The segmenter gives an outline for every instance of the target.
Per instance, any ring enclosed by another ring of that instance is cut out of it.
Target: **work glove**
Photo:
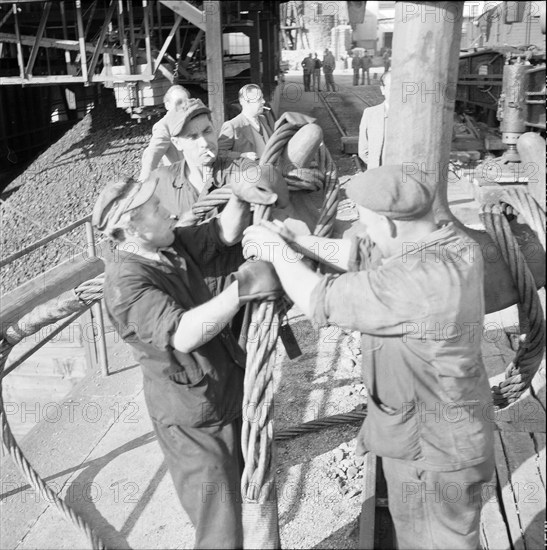
[[[237,272],[231,274],[232,282],[237,279],[240,304],[244,304],[250,302],[260,300],[274,300],[283,295],[283,288],[272,264],[268,262],[260,260],[248,260],[240,266]]]
[[[285,122],[297,127],[301,127],[307,124],[314,123],[316,119],[307,115],[301,113],[295,112],[286,112],[276,121],[275,128],[276,129]]]
[[[249,161],[241,165],[241,170],[235,171],[231,174],[229,184],[233,193],[241,200],[252,204],[271,205],[275,204],[280,208],[285,208],[289,203],[289,193],[287,185],[280,170],[271,164],[258,165],[256,162]]]

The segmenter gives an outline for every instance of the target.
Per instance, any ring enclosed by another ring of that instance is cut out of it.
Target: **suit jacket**
[[[385,109],[385,101],[380,104],[364,110],[360,124],[359,132],[358,151],[359,156],[367,165],[368,169],[378,167],[383,163],[383,159],[385,135],[385,126],[387,115]]]
[[[139,178],[143,180],[147,178],[149,174],[159,166],[165,165],[167,166],[182,161],[184,157],[183,153],[176,149],[172,143],[170,134],[165,121],[167,114],[153,126],[151,139],[142,156],[142,166]]]
[[[221,129],[218,142],[219,154],[219,158],[239,158],[241,153],[248,152],[257,152],[260,156],[265,144],[273,133],[273,129],[265,116],[260,114],[258,118],[263,132],[264,143],[257,143],[257,139],[260,139],[243,113],[224,123]]]

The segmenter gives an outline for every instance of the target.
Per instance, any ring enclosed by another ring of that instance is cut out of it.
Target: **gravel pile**
[[[137,175],[140,170],[140,158],[151,134],[152,125],[157,119],[137,121],[129,117],[123,110],[116,108],[113,96],[105,94],[101,103],[31,164],[27,170],[11,183],[3,194],[0,206],[0,257],[4,258],[57,230],[90,214],[96,197],[107,181],[122,174]],[[86,251],[85,229],[81,227],[3,268],[1,272],[0,293],[4,294],[75,254]]]

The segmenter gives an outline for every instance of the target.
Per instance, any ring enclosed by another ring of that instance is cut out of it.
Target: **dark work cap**
[[[209,108],[199,99],[188,99],[183,109],[169,111],[165,118],[165,121],[171,137],[176,137],[181,133],[186,123],[197,116],[203,114],[210,114],[211,112]]]
[[[94,206],[92,217],[92,224],[100,231],[107,235],[111,235],[113,230],[117,227],[122,216],[126,213],[144,204],[151,198],[155,191],[157,179],[153,179],[143,182],[130,178],[122,178],[122,179],[109,182],[101,192]]]
[[[430,211],[435,193],[434,177],[422,171],[414,165],[404,165],[386,165],[357,174],[350,179],[346,189],[347,196],[357,204],[370,210],[394,220],[414,220],[422,217]]]

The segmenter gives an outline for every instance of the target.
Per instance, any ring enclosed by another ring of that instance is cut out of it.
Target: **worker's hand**
[[[288,245],[282,236],[277,232],[264,225],[252,225],[244,230],[242,243],[243,247],[243,254],[246,259],[255,259],[269,262],[273,262],[277,254],[282,254]]]
[[[244,152],[240,154],[241,159],[242,158],[249,158],[247,159],[258,161],[259,159],[259,158],[256,152]]]
[[[287,185],[280,170],[271,164],[258,165],[253,163],[252,165],[242,166],[241,170],[233,173],[230,177],[230,186],[233,192],[240,200],[254,204],[271,205],[275,204],[280,208],[285,208],[289,202],[289,193]]]
[[[276,121],[275,128],[276,130],[284,121],[294,126],[299,127],[305,126],[306,124],[315,123],[316,119],[307,115],[301,113],[295,112],[286,112]]]
[[[286,242],[289,243],[295,242],[297,235],[281,221],[277,220],[270,221],[266,220],[261,220],[259,225],[278,235]]]
[[[232,276],[238,283],[238,292],[240,305],[253,301],[260,300],[274,300],[283,294],[283,290],[279,279],[272,264],[258,260],[245,262]]]

